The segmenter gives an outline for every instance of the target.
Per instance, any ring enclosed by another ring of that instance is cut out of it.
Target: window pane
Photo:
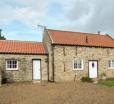
[[[74,68],[75,70],[75,66],[76,66],[74,61]]]
[[[10,66],[9,64],[10,68],[12,68],[11,63]]]
[[[15,64],[15,61],[13,61],[13,64]]]
[[[7,64],[7,68],[10,68],[10,66],[11,65]]]
[[[17,61],[15,60],[14,59],[13,64],[17,64]]]
[[[17,64],[17,61],[15,61],[15,64]]]
[[[10,66],[12,63],[12,61],[9,61]]]
[[[78,66],[78,68],[81,68],[81,63],[79,63]]]
[[[92,66],[93,69],[95,65],[93,61]]]
[[[9,61],[7,61],[7,68],[9,68]]]
[[[77,60],[78,67],[76,68],[81,68],[81,60]]]
[[[7,68],[13,69],[17,68],[17,61],[15,60],[8,60],[7,63]]]
[[[11,64],[11,68],[13,68],[13,64]]]
[[[7,64],[10,64],[10,61],[7,61]]]
[[[14,64],[12,64],[12,68],[14,68]]]
[[[79,60],[79,67],[77,68],[81,68],[82,66],[81,60]]]
[[[14,68],[17,68],[16,65],[17,64],[14,64]]]
[[[77,67],[76,60],[74,60],[74,69]]]
[[[82,60],[74,60],[74,69],[81,69],[82,67]]]
[[[17,68],[17,65],[15,64],[14,63],[13,68]]]
[[[111,67],[111,60],[109,60],[108,63],[108,67]]]
[[[108,63],[108,67],[110,68],[114,68],[114,60],[109,60]]]
[[[114,67],[114,63],[113,60],[111,66]]]

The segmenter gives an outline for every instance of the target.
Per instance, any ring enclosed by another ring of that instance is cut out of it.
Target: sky
[[[37,26],[39,25],[46,26],[46,28],[52,29],[72,31],[81,32],[93,33],[97,33],[99,31],[104,34],[110,34],[114,39],[114,0],[0,0],[0,28],[3,30],[2,35],[3,35],[9,40],[16,40],[35,41],[42,41],[42,39],[43,29]]]

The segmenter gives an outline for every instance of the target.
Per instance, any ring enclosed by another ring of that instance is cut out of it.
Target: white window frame
[[[81,59],[74,59],[73,62],[73,70],[83,70],[84,69],[83,60]],[[80,60],[81,60],[81,68],[74,68],[74,62],[79,60]]]
[[[6,70],[18,70],[18,64],[18,60],[14,59],[9,59],[7,60],[6,61]],[[16,67],[17,66],[16,68],[8,68],[8,61],[16,61],[17,63]]]
[[[114,62],[111,61],[114,61],[114,59],[112,59],[110,60],[108,60],[108,69],[114,69],[114,65],[111,64],[114,64]],[[112,62],[110,64],[111,66],[109,68],[109,61]]]

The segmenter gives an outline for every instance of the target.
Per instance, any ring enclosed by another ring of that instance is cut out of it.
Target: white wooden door
[[[98,67],[97,63],[98,65],[97,61],[89,61],[89,78],[97,78],[97,76],[98,72],[96,71],[98,71]]]
[[[40,80],[40,68],[41,68],[40,64],[40,60],[33,60],[33,80]]]

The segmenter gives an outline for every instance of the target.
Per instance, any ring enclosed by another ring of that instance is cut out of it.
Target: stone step
[[[36,83],[40,83],[42,81],[38,80],[34,80],[31,82]]]

